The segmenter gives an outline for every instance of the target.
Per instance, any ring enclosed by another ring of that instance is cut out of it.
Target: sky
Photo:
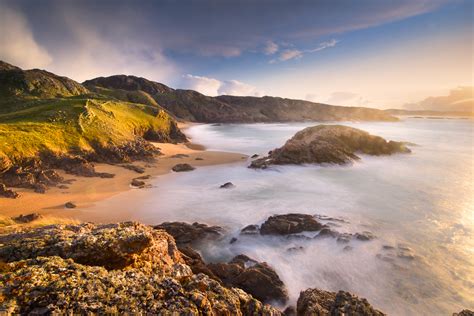
[[[444,95],[454,88],[473,85],[474,28],[472,0],[408,0],[390,1],[368,0],[351,1],[289,0],[244,0],[158,1],[144,0],[136,1],[0,0],[0,59],[26,69],[39,68],[72,78],[80,82],[94,77],[121,74],[135,75],[166,84],[174,88],[193,89],[211,96],[224,94],[261,96],[266,95],[294,98],[339,105],[393,108],[431,96]]]

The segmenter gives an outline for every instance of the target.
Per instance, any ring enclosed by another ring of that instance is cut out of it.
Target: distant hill
[[[464,113],[474,112],[474,87],[460,87],[450,91],[449,95],[445,96],[434,96],[428,97],[423,100],[418,102],[405,104],[403,107],[404,110],[417,111],[432,111],[455,112],[466,112]]]
[[[79,83],[65,77],[61,77],[43,70],[24,70],[4,62],[0,62],[0,174],[12,166],[21,165],[44,156],[78,156],[97,161],[106,161],[117,162],[130,160],[137,153],[144,153],[150,145],[146,140],[165,142],[185,141],[185,137],[179,130],[174,119],[162,108],[139,103],[127,102],[92,92]]]
[[[236,123],[269,122],[312,121],[340,121],[347,120],[370,121],[391,121],[398,120],[386,112],[380,110],[360,107],[351,107],[335,106],[305,101],[274,97],[252,97],[226,96],[210,97],[192,90],[173,89],[165,85],[142,78],[131,76],[117,75],[119,76],[101,77],[86,81],[82,84],[92,91],[114,97],[126,101],[139,102],[150,105],[161,106],[178,119],[196,122],[213,123],[220,123],[231,122]]]

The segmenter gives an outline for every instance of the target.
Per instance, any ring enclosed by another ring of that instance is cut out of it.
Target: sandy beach
[[[96,171],[115,174],[114,178],[106,179],[94,177],[90,178],[66,174],[62,171],[57,171],[66,179],[75,179],[72,183],[63,189],[56,187],[49,188],[45,194],[39,194],[27,189],[15,189],[22,196],[17,199],[0,199],[0,209],[3,216],[16,216],[36,212],[42,215],[73,218],[79,217],[83,220],[94,221],[95,217],[85,218],[80,209],[92,207],[95,202],[106,199],[116,194],[130,190],[136,190],[130,184],[132,179],[146,175],[154,177],[171,172],[171,168],[178,163],[188,163],[195,167],[223,164],[241,161],[247,157],[243,154],[211,151],[206,151],[203,146],[191,143],[181,144],[155,143],[154,145],[160,148],[163,155],[158,157],[155,162],[149,162],[137,161],[132,164],[145,168],[145,172],[141,174],[131,170],[126,169],[120,165],[96,164]],[[65,209],[65,203],[72,202],[78,206],[74,209]],[[146,184],[151,180],[147,179]]]

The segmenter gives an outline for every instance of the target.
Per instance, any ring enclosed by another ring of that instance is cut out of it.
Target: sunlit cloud
[[[211,96],[224,95],[252,96],[259,96],[263,95],[262,91],[251,85],[235,80],[231,80],[223,81],[213,78],[202,76],[198,76],[189,74],[183,75],[183,82],[184,88],[189,89],[195,90],[205,95]]]
[[[272,55],[278,52],[279,48],[278,44],[272,41],[268,41],[264,49],[264,53],[267,55]]]

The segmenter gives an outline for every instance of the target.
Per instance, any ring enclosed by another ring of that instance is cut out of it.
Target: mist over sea
[[[207,261],[229,260],[235,255],[243,253],[259,261],[265,261],[274,267],[288,288],[291,304],[295,303],[301,290],[312,287],[335,291],[346,290],[368,299],[373,306],[391,315],[449,315],[464,308],[474,309],[474,179],[473,143],[474,124],[472,120],[450,119],[424,119],[404,118],[401,122],[340,123],[365,130],[388,139],[413,143],[412,154],[383,157],[362,156],[362,160],[349,166],[279,166],[264,170],[246,169],[249,161],[244,158],[241,163],[197,168],[194,172],[165,175],[154,180],[155,188],[118,195],[97,205],[99,209],[120,209],[134,200],[134,219],[153,224],[169,221],[199,222],[226,227],[228,234],[226,239],[207,245],[200,250]],[[300,129],[320,123],[291,123],[287,124],[242,124],[196,125],[186,131],[193,141],[205,145],[208,149],[261,155],[282,144]],[[378,237],[371,241],[352,241],[347,244],[337,242],[334,238],[308,240],[261,236],[239,236],[240,229],[250,224],[260,224],[271,214],[302,213],[323,215],[340,219],[331,223],[335,231],[351,233],[369,231]],[[232,181],[237,187],[227,190],[219,189],[220,184]],[[230,245],[231,236],[239,239]]]

